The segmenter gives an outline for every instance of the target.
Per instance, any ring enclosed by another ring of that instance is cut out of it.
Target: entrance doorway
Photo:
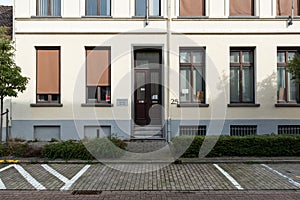
[[[136,49],[134,52],[134,110],[134,119],[135,125],[142,126],[162,126],[162,91],[162,49],[152,49],[146,48],[144,49]]]

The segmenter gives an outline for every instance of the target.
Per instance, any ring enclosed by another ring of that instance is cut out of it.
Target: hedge
[[[208,140],[218,139],[217,143],[209,153],[206,157],[236,156],[255,156],[259,157],[284,156],[300,156],[300,136],[294,135],[257,135],[253,136],[221,136],[218,138],[213,137],[215,136],[207,137]],[[190,136],[181,136],[172,139],[172,144],[173,153],[182,157],[193,158],[198,157],[199,151],[202,144],[204,140],[204,136],[198,136],[194,137]]]

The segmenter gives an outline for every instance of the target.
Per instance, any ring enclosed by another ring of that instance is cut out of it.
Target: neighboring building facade
[[[16,46],[16,63],[22,67],[23,74],[31,78],[27,90],[11,103],[12,111],[12,137],[46,140],[56,138],[64,140],[97,137],[108,135],[125,139],[150,137],[168,139],[180,135],[213,135],[217,134],[234,135],[285,133],[300,133],[299,113],[300,109],[299,86],[290,79],[285,65],[300,49],[300,20],[297,0],[292,10],[292,0],[15,0],[14,13],[14,38]]]

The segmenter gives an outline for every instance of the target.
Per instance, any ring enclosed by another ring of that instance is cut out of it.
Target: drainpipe
[[[145,24],[146,26],[149,25],[149,0],[146,0],[146,19]]]
[[[171,33],[171,0],[167,0],[167,90],[168,88],[167,95],[167,104],[166,102],[167,110],[167,136],[166,138],[167,142],[170,142],[171,132],[171,127],[170,108],[170,70],[170,64],[171,56],[170,51]]]
[[[294,10],[294,8],[295,0],[292,0],[292,14],[289,18],[291,19],[288,21],[288,26],[293,25],[294,13],[295,8]]]

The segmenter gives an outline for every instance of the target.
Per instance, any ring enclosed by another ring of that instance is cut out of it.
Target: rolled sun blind
[[[86,51],[87,57],[87,86],[109,86],[110,84],[110,50],[104,49],[98,50],[100,49],[95,49],[93,50],[88,50]]]
[[[204,14],[204,0],[180,0],[180,16],[203,16]]]
[[[254,15],[254,0],[230,0],[230,16],[250,16]]]
[[[277,0],[277,16],[292,16],[292,6],[293,0]],[[298,15],[298,0],[294,0],[294,15]]]
[[[58,49],[56,50],[37,50],[37,80],[37,94],[59,94],[59,51]]]

